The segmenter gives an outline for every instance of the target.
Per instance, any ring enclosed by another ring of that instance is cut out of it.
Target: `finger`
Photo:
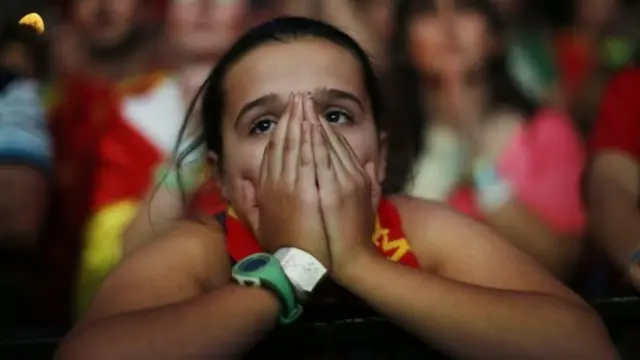
[[[314,164],[314,156],[311,131],[312,125],[307,121],[302,122],[301,150],[300,148],[299,166],[297,182],[300,188],[300,185],[313,186],[315,192],[316,174],[316,168]]]
[[[324,135],[328,144],[330,148],[337,156],[338,162],[340,162],[345,169],[350,162],[348,152],[338,137],[337,132],[333,129],[331,125],[327,123],[325,119],[321,116],[318,116],[318,121],[321,127],[324,131]]]
[[[315,126],[310,126],[310,130],[312,141],[312,146],[314,161],[316,165],[316,171],[320,168],[328,168],[332,165],[329,156],[329,151],[327,145],[323,136],[322,130]]]
[[[301,95],[297,95],[294,100],[289,120],[287,126],[287,133],[284,141],[282,178],[288,185],[292,186],[295,184],[298,173],[301,139],[303,112],[303,99]]]
[[[262,160],[260,165],[259,180],[259,187],[262,187],[264,184],[269,175],[269,159],[270,147],[272,146],[271,141],[265,146],[263,153]]]
[[[350,165],[359,170],[363,170],[363,168],[357,155],[346,139],[342,133],[338,132],[335,133],[338,137],[342,145],[349,155]]]
[[[312,124],[317,125],[318,123],[319,114],[317,112],[313,99],[310,95],[308,95],[304,97],[304,121],[308,121]]]
[[[242,200],[243,208],[247,210],[247,219],[253,231],[257,233],[258,227],[258,221],[257,206],[258,204],[256,196],[256,190],[254,185],[250,181],[246,180],[242,180],[241,186]]]
[[[371,188],[372,204],[374,211],[379,204],[382,194],[381,186],[379,182],[375,165],[373,162],[367,162],[364,167],[364,171],[370,180]]]
[[[338,155],[333,147],[329,146],[329,143],[325,133],[322,128],[318,128],[318,132],[320,132],[324,138],[324,142],[326,145],[329,156],[330,165],[332,168],[336,179],[338,183],[344,187],[344,186],[348,185],[352,178],[351,173],[345,166]]]
[[[328,145],[322,134],[323,130],[314,125],[310,126],[311,133],[314,162],[316,177],[318,184],[318,188],[322,195],[332,192],[336,192],[338,189],[338,184],[330,156]]]
[[[268,166],[269,168],[268,173],[273,180],[279,180],[283,164],[282,165],[284,142],[293,105],[294,96],[290,95],[287,106],[282,116],[278,122],[275,130],[273,133],[268,146]]]

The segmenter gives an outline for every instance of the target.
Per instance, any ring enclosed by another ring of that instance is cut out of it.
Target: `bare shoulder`
[[[138,249],[129,256],[108,276],[95,298],[86,317],[87,319],[109,316],[123,312],[161,306],[189,299],[227,282],[230,275],[230,262],[226,251],[224,235],[221,229],[214,224],[185,221],[176,224],[172,229],[161,237]]]
[[[487,226],[444,205],[406,196],[398,196],[391,199],[396,206],[403,224],[403,229],[421,264],[434,264],[435,272],[444,277],[458,281],[477,285],[501,289],[528,291],[558,295],[578,301],[578,297],[565,287],[532,258],[517,249]]]
[[[459,237],[467,237],[471,234],[482,237],[493,236],[492,232],[485,226],[450,208],[443,204],[410,196],[395,196],[391,199],[397,209],[401,219],[404,232],[421,261],[421,263],[436,264],[438,269],[443,270],[451,259],[452,254],[456,253],[455,249],[459,244]]]

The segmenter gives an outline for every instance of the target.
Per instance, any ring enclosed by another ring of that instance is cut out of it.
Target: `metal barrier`
[[[447,359],[434,349],[425,346],[401,329],[363,308],[357,307],[346,308],[342,306],[337,310],[331,306],[308,313],[301,323],[275,332],[253,350],[248,357],[258,356],[272,356],[282,359],[301,359],[307,354],[313,354],[314,358],[334,358],[331,354],[355,354],[353,358],[364,359],[371,358],[366,354],[375,353],[377,358],[396,359],[426,358],[431,359]],[[640,324],[640,296],[635,296],[597,299],[591,302],[605,321],[624,359],[640,359],[640,351],[636,341]],[[3,332],[0,328],[0,359],[51,359],[60,338],[65,334],[62,329],[33,329],[9,329]]]

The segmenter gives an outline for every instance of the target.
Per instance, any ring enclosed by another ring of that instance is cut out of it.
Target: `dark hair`
[[[415,160],[425,146],[423,142],[423,131],[429,119],[425,118],[425,106],[422,102],[420,83],[423,79],[413,65],[408,51],[409,39],[408,32],[415,0],[398,0],[395,4],[394,29],[389,49],[389,68],[383,79],[385,98],[388,103],[389,112],[394,116],[384,119],[388,122],[385,126],[389,134],[389,159],[387,163],[387,175],[383,190],[387,193],[401,192],[411,177]],[[490,83],[490,103],[508,105],[530,114],[534,111],[535,106],[527,99],[515,85],[507,71],[505,54],[491,55],[487,61],[484,74]],[[507,27],[499,11],[489,0],[472,0],[468,2],[486,15],[492,32],[498,37],[504,36]],[[424,3],[424,9],[430,9],[429,3]]]
[[[40,79],[44,79],[48,72],[48,52],[46,39],[44,34],[40,34],[34,27],[13,22],[5,25],[0,29],[0,51],[2,51],[10,44],[21,44],[29,54],[33,62],[33,66],[35,70],[35,76]]]
[[[218,155],[220,164],[222,161],[222,139],[221,119],[224,108],[224,81],[230,69],[245,55],[264,44],[272,42],[287,42],[302,38],[316,38],[326,40],[339,46],[351,52],[361,65],[364,84],[370,99],[374,121],[379,125],[381,114],[377,80],[369,58],[365,51],[350,36],[333,26],[319,21],[300,17],[281,17],[269,21],[250,30],[240,37],[221,58],[208,76],[191,103],[187,112],[178,140],[183,141],[188,121],[193,121],[196,104],[201,103],[201,109],[194,120],[202,122],[201,137],[180,154],[177,154],[178,164],[192,151],[204,142],[208,150]]]

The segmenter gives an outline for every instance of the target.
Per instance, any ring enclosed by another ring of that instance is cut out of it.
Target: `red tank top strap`
[[[227,250],[232,259],[239,261],[250,255],[261,252],[263,251],[252,232],[244,226],[244,225],[237,216],[232,208],[228,207],[226,211],[225,221]]]
[[[404,234],[400,216],[394,204],[388,198],[383,198],[379,204],[375,230],[372,240],[379,252],[390,260],[413,268],[420,268],[420,264]]]

